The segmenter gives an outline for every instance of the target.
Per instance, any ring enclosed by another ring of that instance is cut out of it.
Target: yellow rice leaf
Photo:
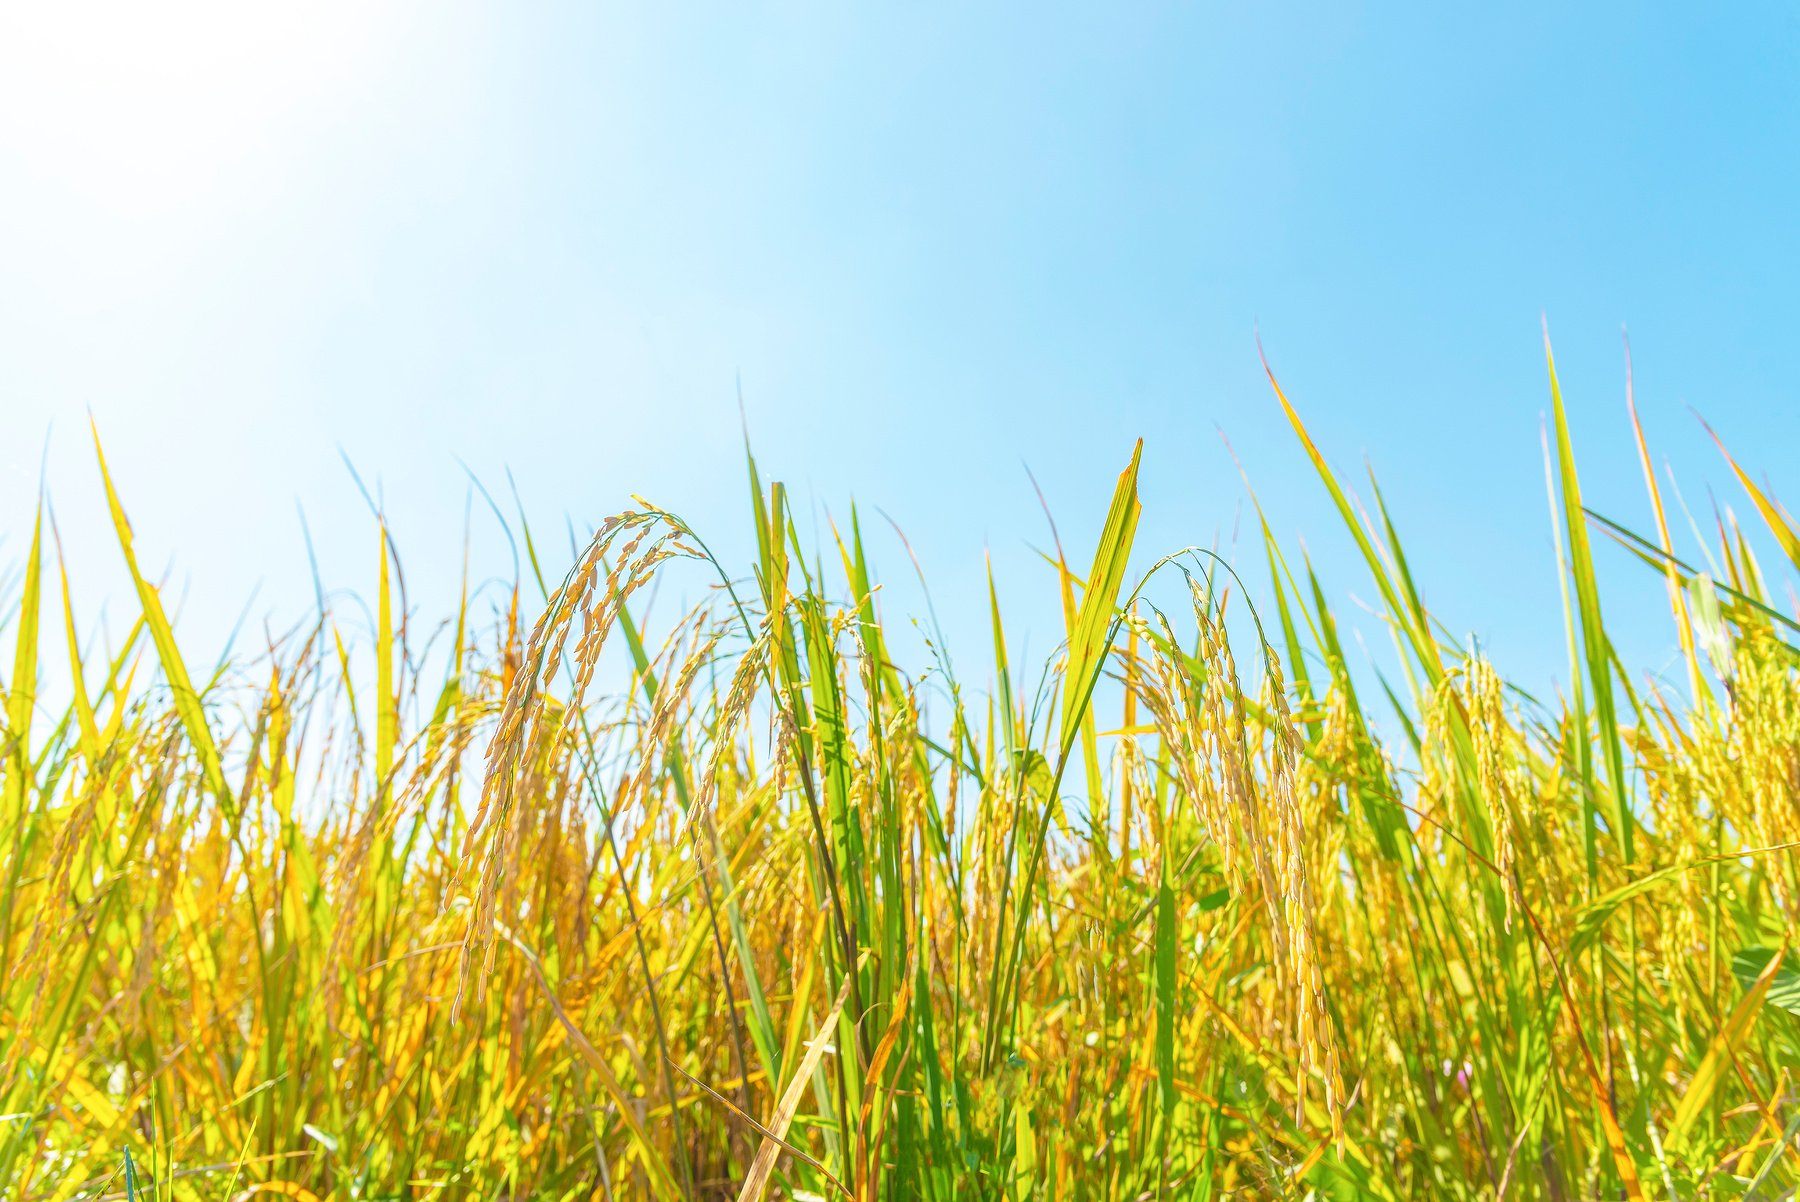
[[[1710,426],[1705,427],[1739,481],[1750,497],[1782,550],[1796,567],[1800,567],[1800,530],[1776,502],[1760,489],[1730,453]]]
[[[320,1197],[304,1187],[295,1183],[286,1181],[274,1181],[252,1185],[235,1196],[233,1202],[239,1202],[259,1193],[271,1193],[292,1198],[299,1202],[321,1202]]]
[[[1684,1146],[1698,1117],[1705,1108],[1736,1051],[1748,1033],[1771,985],[1783,964],[1787,945],[1784,940],[1781,953],[1771,957],[1767,965],[1736,1005],[1703,1057],[1677,1107],[1666,1143],[1671,1152]]]
[[[141,574],[132,544],[132,531],[109,475],[95,426],[94,431],[95,448],[115,532],[172,693],[175,710],[201,764],[206,783],[230,817],[237,807],[224,778],[220,754],[198,695],[192,685],[157,590]]]
[[[775,1138],[765,1138],[753,1160],[738,1196],[738,1202],[755,1202],[763,1196],[781,1150],[781,1140],[785,1140],[806,1089],[830,1042],[830,1035],[847,999],[851,976],[847,975],[832,1007],[819,1025],[766,1127]]]
[[[398,714],[393,677],[394,639],[392,625],[388,538],[384,522],[381,527],[376,640],[377,674],[376,784],[377,798],[382,798],[389,790],[398,730]]]
[[[100,756],[101,740],[94,709],[86,687],[72,607],[67,571],[58,538],[58,565],[74,707],[77,717],[81,754],[89,765],[97,764]]]
[[[1105,651],[1107,633],[1115,613],[1118,594],[1123,582],[1141,508],[1137,493],[1137,479],[1143,442],[1138,440],[1131,459],[1118,480],[1080,606],[1069,632],[1068,663],[1064,683],[1061,748],[1071,748],[1078,728],[1087,717],[1087,702],[1095,683]]]
[[[21,600],[11,685],[6,701],[6,726],[7,752],[13,763],[6,774],[7,816],[22,813],[24,796],[31,780],[30,728],[35,706],[40,590],[41,505],[38,517],[35,521]]]

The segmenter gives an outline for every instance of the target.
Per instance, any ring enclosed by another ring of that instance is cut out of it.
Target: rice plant
[[[756,562],[724,565],[676,514],[644,503],[604,521],[560,579],[529,573],[503,598],[445,598],[440,626],[401,602],[386,529],[370,532],[374,671],[331,609],[205,678],[192,673],[100,459],[116,537],[140,604],[121,642],[86,646],[54,526],[39,515],[9,594],[13,642],[0,775],[0,1198],[673,1199],[1786,1198],[1800,1181],[1800,954],[1789,947],[1800,916],[1800,643],[1745,529],[1722,516],[1703,572],[1677,552],[1647,447],[1637,435],[1656,527],[1641,535],[1585,509],[1553,365],[1548,470],[1565,599],[1569,675],[1555,699],[1517,689],[1489,659],[1443,634],[1377,489],[1365,504],[1341,483],[1278,388],[1276,394],[1363,558],[1399,654],[1378,673],[1351,666],[1326,583],[1262,527],[1258,568],[1188,549],[1153,563],[1136,543],[1138,455],[1122,472],[1093,557],[1054,556],[1066,638],[1046,663],[1015,662],[996,598],[988,663],[895,662],[854,510],[821,547],[799,538],[784,490],[746,466]],[[1685,657],[1679,688],[1620,663],[1607,636],[1591,543],[1615,539],[1644,561],[1634,587],[1664,590]],[[1774,545],[1800,570],[1800,526],[1727,455]],[[694,608],[648,625],[648,590],[671,571],[710,581]],[[68,679],[40,679],[48,639],[67,648]]]

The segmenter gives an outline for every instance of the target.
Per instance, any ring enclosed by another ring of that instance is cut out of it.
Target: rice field
[[[1569,668],[1557,696],[1527,694],[1430,614],[1379,492],[1353,496],[1275,389],[1337,510],[1369,578],[1328,583],[1262,526],[1255,555],[1137,546],[1137,455],[1121,473],[1097,548],[1072,549],[1028,587],[1059,588],[1065,640],[1046,661],[1013,659],[997,599],[988,658],[895,662],[878,601],[853,513],[819,546],[799,538],[783,488],[746,469],[756,562],[720,564],[680,517],[644,503],[604,521],[573,565],[551,563],[519,528],[526,566],[504,605],[447,597],[403,605],[385,530],[368,532],[375,646],[358,651],[331,610],[208,679],[197,675],[134,552],[125,499],[104,483],[138,605],[110,647],[78,639],[82,598],[43,516],[10,515],[31,549],[10,577],[0,835],[0,1199],[1107,1199],[1590,1199],[1791,1197],[1800,1178],[1800,670],[1784,582],[1800,569],[1800,526],[1727,454],[1720,470],[1760,529],[1720,516],[1705,547],[1682,550],[1640,434],[1654,528],[1629,532],[1585,511],[1553,365],[1546,467],[1563,571]],[[1675,687],[1616,656],[1592,559],[1598,540],[1623,542],[1643,564],[1607,585],[1663,593],[1685,657]],[[1331,597],[1372,585],[1398,653],[1379,675],[1351,665]],[[649,590],[670,571],[709,581],[697,606],[647,624]],[[1758,563],[1753,537],[1788,560]]]

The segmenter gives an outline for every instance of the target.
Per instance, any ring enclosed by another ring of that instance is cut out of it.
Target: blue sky
[[[1688,408],[1696,407],[1779,493],[1799,438],[1797,308],[1800,18],[1787,6],[1076,6],[325,3],[289,10],[178,0],[168,5],[73,4],[0,15],[0,555],[18,557],[43,460],[87,620],[124,613],[84,422],[96,418],[148,563],[170,567],[188,635],[204,648],[244,609],[297,617],[313,595],[295,505],[303,506],[330,586],[373,590],[374,527],[339,452],[380,492],[423,611],[454,603],[469,467],[498,489],[509,467],[540,530],[596,520],[639,492],[687,515],[730,558],[747,550],[738,387],[765,473],[787,479],[811,519],[877,505],[911,536],[959,657],[984,660],[983,555],[1038,653],[1054,641],[1054,592],[1030,549],[1047,541],[1028,465],[1077,558],[1085,558],[1133,438],[1145,437],[1143,554],[1230,537],[1246,494],[1217,433],[1228,433],[1281,537],[1304,539],[1343,604],[1370,589],[1261,374],[1256,338],[1340,471],[1374,464],[1434,610],[1528,680],[1562,675],[1563,642],[1538,442],[1546,391],[1539,318],[1554,335],[1590,504],[1640,526],[1648,513],[1625,413],[1621,328],[1629,325],[1647,431],[1702,512],[1708,484],[1743,509]],[[1628,664],[1660,668],[1674,647],[1657,581],[1612,555],[1606,594]],[[880,536],[891,620],[920,610],[902,551]],[[504,542],[477,526],[477,572],[505,570]]]

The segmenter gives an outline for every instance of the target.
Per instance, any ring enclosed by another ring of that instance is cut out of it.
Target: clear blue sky
[[[767,472],[787,479],[810,513],[879,505],[912,535],[962,660],[982,663],[984,549],[1040,653],[1053,641],[1052,589],[1028,550],[1046,535],[1024,464],[1043,486],[1067,540],[1084,557],[1134,437],[1145,437],[1143,552],[1229,537],[1244,492],[1215,430],[1229,433],[1282,537],[1304,535],[1340,601],[1369,590],[1260,373],[1255,336],[1340,469],[1375,464],[1433,606],[1453,629],[1479,631],[1508,669],[1544,681],[1561,674],[1562,638],[1537,437],[1546,390],[1538,321],[1551,322],[1591,504],[1640,525],[1647,512],[1624,412],[1620,326],[1629,325],[1648,432],[1701,508],[1707,482],[1738,504],[1687,407],[1703,411],[1752,468],[1796,499],[1800,141],[1800,20],[1790,6],[1505,5],[703,5],[327,3],[282,7],[176,2],[12,7],[0,19],[0,555],[17,562],[43,451],[85,618],[123,613],[84,426],[95,415],[149,564],[172,565],[189,634],[205,646],[245,605],[295,617],[312,597],[295,506],[304,504],[330,585],[371,591],[375,533],[338,450],[381,490],[420,604],[430,614],[453,603],[467,483],[459,459],[497,486],[509,466],[541,526],[596,520],[639,492],[686,514],[732,556],[747,546],[737,387]],[[1607,591],[1629,663],[1652,669],[1674,645],[1655,580],[1613,557]],[[876,542],[899,616],[909,565],[886,538]],[[503,568],[503,543],[480,530],[477,567]]]

